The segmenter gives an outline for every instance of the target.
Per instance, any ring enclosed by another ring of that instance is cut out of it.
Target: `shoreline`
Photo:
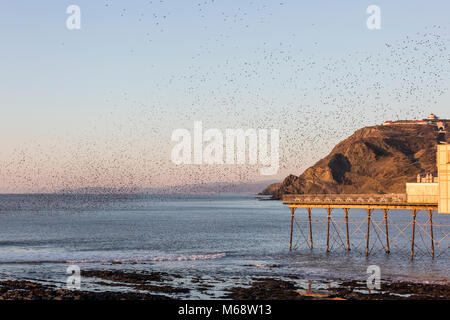
[[[116,270],[90,270],[82,272],[83,277],[105,288],[101,290],[73,290],[23,279],[0,281],[0,300],[172,300],[197,299],[218,300],[222,299],[241,300],[431,300],[450,300],[450,284],[446,283],[440,284],[424,283],[405,281],[390,281],[381,279],[381,290],[368,290],[365,281],[357,280],[313,280],[303,279],[296,276],[287,276],[253,277],[246,283],[235,280],[239,278],[212,278],[196,277],[188,281],[179,274],[154,271],[150,272],[128,272]],[[222,283],[222,289],[219,293],[215,287],[218,283]],[[232,280],[232,285],[224,284]],[[114,290],[123,287],[122,291]],[[194,293],[202,293],[200,297]]]

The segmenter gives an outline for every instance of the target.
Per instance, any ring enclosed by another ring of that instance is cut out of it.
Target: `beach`
[[[281,278],[253,278],[243,286],[229,287],[223,287],[218,290],[217,285],[240,279],[205,279],[201,277],[179,281],[173,279],[180,279],[179,275],[161,274],[157,272],[145,273],[130,273],[118,271],[113,272],[97,270],[83,274],[85,276],[95,278],[96,283],[105,287],[121,288],[121,291],[113,291],[106,289],[102,291],[89,291],[64,289],[28,281],[0,281],[0,300],[150,300],[191,299],[199,295],[204,299],[261,300],[430,300],[448,300],[450,296],[450,284],[433,284],[406,282],[384,282],[379,290],[369,290],[365,282],[355,280],[351,281],[306,281],[295,276]]]

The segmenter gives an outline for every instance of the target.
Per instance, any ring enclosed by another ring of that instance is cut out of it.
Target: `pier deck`
[[[300,194],[283,195],[283,203],[287,205],[291,208],[350,208],[373,209],[395,209],[418,210],[437,210],[438,205],[433,203],[408,203],[406,194],[312,194],[310,195]]]

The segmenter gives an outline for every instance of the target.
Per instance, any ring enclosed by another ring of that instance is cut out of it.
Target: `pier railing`
[[[407,204],[407,198],[406,194],[292,194],[283,196],[283,204],[295,204],[299,203],[304,204],[349,204],[356,205],[360,204],[364,205],[377,204]]]

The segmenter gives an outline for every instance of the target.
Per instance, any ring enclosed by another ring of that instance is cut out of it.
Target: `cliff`
[[[450,141],[438,134],[436,126],[415,124],[366,127],[358,130],[348,138],[336,145],[328,155],[306,170],[299,176],[289,175],[273,193],[274,199],[280,199],[283,194],[345,193],[405,193],[405,182],[415,182],[418,174],[432,173],[437,175],[436,160],[436,145],[439,139]]]
[[[261,195],[272,195],[280,188],[281,184],[280,182],[275,182],[277,183],[273,183],[268,186],[262,191],[258,194]]]

